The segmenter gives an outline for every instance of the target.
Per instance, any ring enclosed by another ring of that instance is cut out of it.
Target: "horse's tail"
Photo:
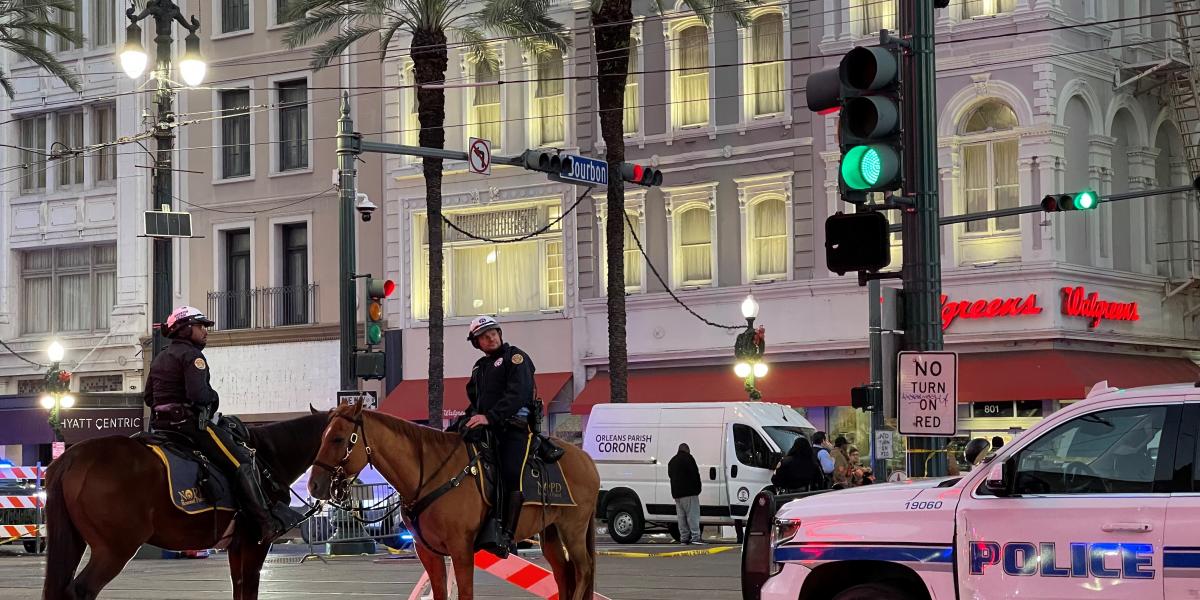
[[[68,511],[64,487],[64,479],[68,472],[72,455],[68,453],[53,463],[47,472],[46,487],[45,524],[48,535],[47,544],[47,568],[43,594],[44,600],[69,599],[73,597],[69,588],[86,547],[83,536],[73,522]]]
[[[594,596],[595,590],[595,579],[597,571],[596,552],[596,526],[595,519],[589,519],[586,536],[586,545],[588,558],[592,570],[590,575],[583,584],[585,588],[581,597],[587,600],[591,600]]]

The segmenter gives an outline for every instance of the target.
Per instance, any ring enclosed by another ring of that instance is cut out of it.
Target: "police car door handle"
[[[1114,523],[1104,523],[1101,528],[1103,532],[1122,532],[1145,533],[1151,532],[1153,528],[1151,523],[1135,522],[1118,522]]]

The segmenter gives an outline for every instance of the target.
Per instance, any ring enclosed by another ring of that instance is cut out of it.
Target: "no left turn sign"
[[[490,175],[491,158],[490,141],[485,139],[475,138],[469,138],[468,153],[469,170],[473,173]]]

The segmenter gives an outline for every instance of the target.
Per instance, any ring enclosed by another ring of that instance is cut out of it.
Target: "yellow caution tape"
[[[599,550],[597,551],[597,555],[630,558],[672,558],[707,555],[712,555],[740,548],[740,546],[732,545],[726,546],[716,546],[702,549],[674,551],[658,553],[632,552]]]

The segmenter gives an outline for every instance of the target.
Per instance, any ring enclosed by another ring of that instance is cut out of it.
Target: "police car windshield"
[[[788,452],[797,438],[802,436],[808,439],[815,430],[791,426],[765,426],[764,430],[783,453]]]

